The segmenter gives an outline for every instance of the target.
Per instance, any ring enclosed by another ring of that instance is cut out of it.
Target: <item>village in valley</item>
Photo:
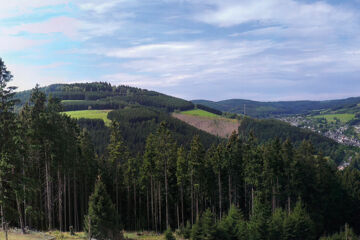
[[[334,140],[339,143],[352,146],[360,147],[360,140],[359,136],[360,132],[360,125],[352,125],[348,123],[341,122],[336,116],[333,121],[329,121],[325,118],[312,117],[300,115],[291,116],[279,118],[279,120],[289,123],[290,125],[302,128],[307,129],[320,134]]]

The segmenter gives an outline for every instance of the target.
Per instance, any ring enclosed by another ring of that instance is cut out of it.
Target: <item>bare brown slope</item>
[[[188,124],[213,135],[225,138],[229,137],[233,131],[237,132],[240,125],[240,122],[235,120],[223,118],[213,118],[183,114],[179,113],[173,113],[172,116]]]

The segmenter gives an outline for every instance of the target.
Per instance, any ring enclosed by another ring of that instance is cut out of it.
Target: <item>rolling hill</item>
[[[93,83],[56,84],[41,88],[39,89],[47,94],[46,95],[55,97],[61,100],[64,113],[78,120],[79,127],[87,129],[92,139],[96,151],[100,156],[104,153],[109,141],[109,137],[111,121],[117,121],[121,122],[121,130],[131,152],[135,154],[144,150],[146,139],[149,134],[155,132],[162,121],[166,121],[169,127],[178,143],[187,146],[194,135],[199,135],[202,142],[206,147],[219,140],[216,136],[210,134],[200,130],[178,119],[172,117],[170,114],[175,111],[184,111],[194,109],[194,104],[188,101],[152,91],[126,86],[113,86],[108,83],[98,82]],[[17,106],[17,112],[29,99],[31,94],[31,90],[18,92],[15,97],[20,100]]]
[[[60,99],[65,113],[78,120],[80,127],[88,130],[92,139],[96,151],[100,156],[105,152],[109,139],[111,121],[120,121],[122,134],[128,144],[130,151],[135,154],[144,150],[146,139],[149,134],[155,132],[162,121],[166,121],[169,127],[178,143],[187,146],[194,135],[199,135],[202,142],[205,146],[209,146],[223,138],[229,137],[232,132],[238,130],[242,136],[248,136],[252,131],[261,143],[276,137],[283,139],[289,137],[296,145],[305,140],[312,140],[316,149],[331,157],[337,163],[353,152],[353,148],[344,146],[330,139],[313,132],[304,130],[279,121],[267,120],[259,120],[248,117],[235,116],[238,119],[230,119],[219,110],[236,112],[235,108],[230,108],[231,105],[240,107],[241,104],[246,104],[248,110],[252,115],[264,117],[276,113],[284,112],[289,113],[303,111],[309,111],[315,108],[310,106],[310,102],[289,102],[265,103],[242,100],[231,100],[219,102],[197,101],[191,102],[156,92],[125,86],[112,86],[107,83],[98,82],[92,83],[56,84],[41,88],[46,94]],[[354,99],[320,102],[318,106],[326,106],[343,110],[340,106],[348,106],[348,109],[355,109],[360,105],[354,104],[360,99]],[[30,97],[31,91],[18,92],[16,98],[20,99],[17,109],[19,110]],[[250,109],[257,109],[252,113]],[[295,110],[298,105],[300,110]],[[279,109],[273,111],[269,109]]]
[[[193,100],[193,104],[201,104],[225,112],[244,114],[244,108],[247,116],[259,118],[264,118],[277,117],[286,115],[303,114],[318,114],[322,112],[353,113],[360,112],[360,97],[350,98],[337,100],[317,101],[291,101],[269,102],[263,102],[240,99],[232,99],[214,102],[215,101],[201,100]]]

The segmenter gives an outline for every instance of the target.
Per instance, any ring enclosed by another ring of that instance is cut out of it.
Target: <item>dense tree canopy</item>
[[[307,140],[293,142],[291,138],[276,138],[259,141],[257,133],[239,134],[234,132],[229,139],[218,139],[186,127],[159,110],[149,108],[141,115],[141,108],[122,109],[111,114],[112,124],[107,133],[103,132],[104,126],[97,121],[80,120],[81,129],[76,121],[61,113],[63,107],[59,99],[45,93],[38,87],[34,88],[28,101],[16,115],[13,111],[14,105],[13,88],[6,85],[13,78],[0,60],[0,202],[2,222],[24,229],[25,225],[38,230],[57,229],[63,231],[71,229],[93,231],[99,240],[105,235],[113,240],[122,227],[127,230],[150,230],[160,232],[177,227],[184,236],[198,239],[316,239],[322,236],[326,239],[336,239],[337,235],[344,235],[341,229],[346,225],[345,234],[353,236],[360,228],[360,157],[355,155],[350,166],[341,171]],[[132,94],[132,88],[116,88],[103,82],[87,85],[75,84],[68,88],[63,85],[53,86],[69,93],[77,93],[84,88],[96,92],[119,92],[127,96]],[[100,149],[93,145],[104,140],[107,144]],[[97,128],[96,132],[90,133],[84,126]],[[100,216],[103,212],[107,217],[105,222]],[[114,230],[110,235],[108,227]]]

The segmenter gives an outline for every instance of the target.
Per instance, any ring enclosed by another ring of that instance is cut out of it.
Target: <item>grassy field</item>
[[[109,126],[111,122],[107,117],[108,112],[112,111],[110,110],[82,110],[78,111],[73,111],[63,112],[73,118],[80,119],[78,118],[96,119],[100,119],[104,120],[105,124],[108,126]]]
[[[61,103],[70,103],[68,102],[75,103],[83,102],[86,100],[62,100]]]
[[[10,231],[8,234],[8,239],[11,240],[62,240],[83,240],[87,239],[84,233],[77,233],[73,236],[72,236],[68,233],[62,233],[58,231],[52,232],[48,232],[44,233],[44,232],[33,233],[29,233],[24,235],[16,232]],[[0,234],[0,240],[5,239],[5,233],[1,231]]]
[[[335,118],[337,118],[343,123],[345,123],[355,118],[355,114],[325,114],[323,115],[317,115],[313,117],[316,118],[324,118],[329,122],[334,122],[335,120]]]
[[[55,232],[51,232],[41,233],[43,232],[36,233],[32,233],[23,235],[19,233],[11,232],[8,233],[8,239],[11,240],[66,240],[87,240],[86,236],[83,232],[77,233],[73,236],[72,236],[67,232],[61,233],[63,232],[56,231]],[[149,233],[143,232],[145,233],[138,234],[134,232],[127,232],[123,235],[126,239],[137,240],[135,239],[149,240],[160,240],[164,239],[164,236],[153,233]],[[4,232],[0,232],[0,240],[5,239],[5,235]]]
[[[152,240],[163,240],[164,238],[164,236],[163,235],[159,235],[154,233],[144,233],[138,234],[129,232],[124,234],[124,237],[128,239],[135,239]]]
[[[213,113],[208,112],[200,109],[193,109],[195,110],[182,111],[181,113],[183,114],[195,116],[212,117],[222,117]]]

